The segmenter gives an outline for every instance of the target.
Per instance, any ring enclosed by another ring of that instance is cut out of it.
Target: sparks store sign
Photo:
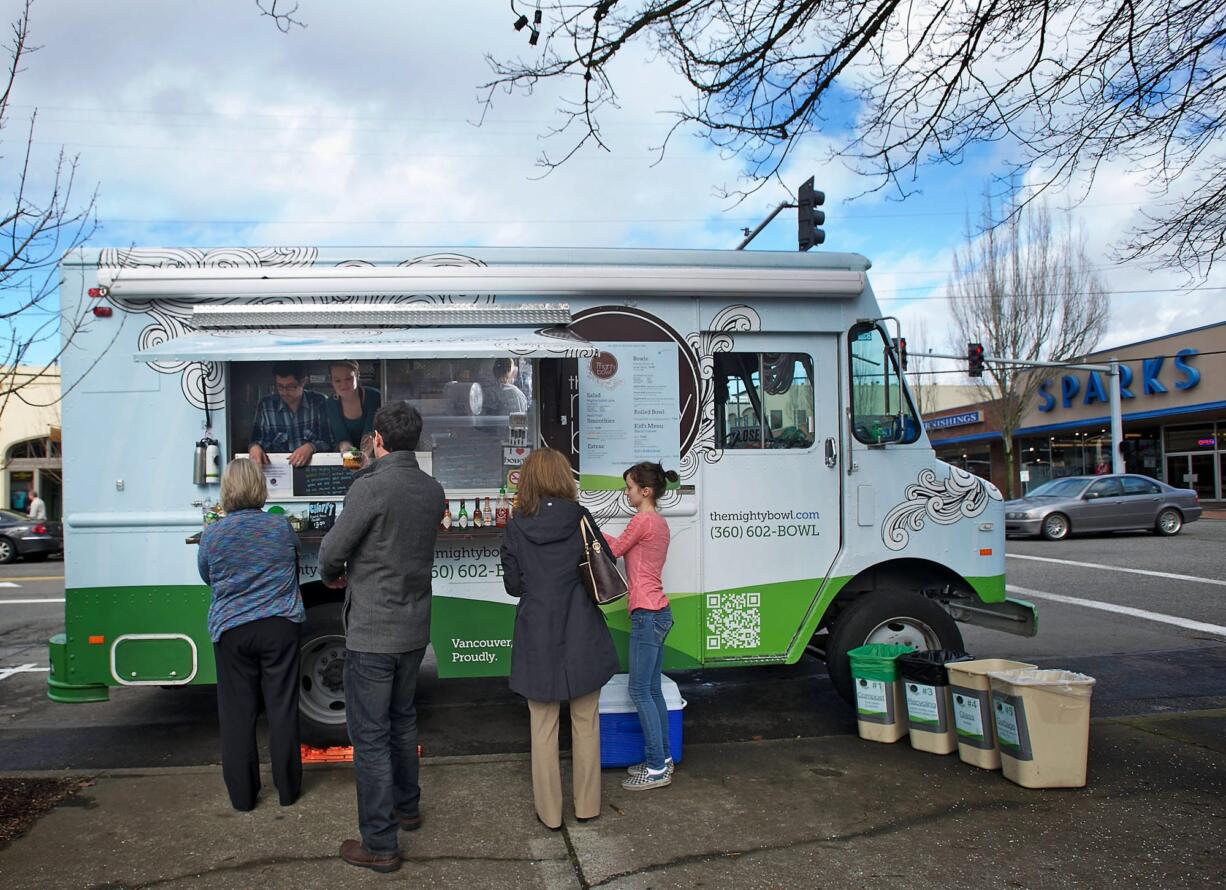
[[[1126,400],[1140,398],[1148,399],[1167,395],[1172,387],[1179,392],[1198,387],[1201,379],[1201,372],[1190,363],[1199,353],[1194,349],[1181,349],[1170,362],[1166,356],[1153,357],[1130,363],[1120,362],[1121,399]],[[1035,397],[1039,400],[1038,411],[1045,412],[1098,403],[1109,404],[1109,378],[1107,374],[1096,371],[1063,374],[1058,381],[1047,379],[1040,384]]]

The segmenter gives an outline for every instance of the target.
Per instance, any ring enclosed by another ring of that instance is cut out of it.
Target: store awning
[[[182,361],[259,361],[329,359],[478,358],[508,356],[531,357],[592,357],[598,352],[592,344],[563,327],[532,331],[498,328],[378,330],[362,329],[285,329],[273,331],[219,330],[191,333],[150,347],[135,354],[135,360],[141,362]]]

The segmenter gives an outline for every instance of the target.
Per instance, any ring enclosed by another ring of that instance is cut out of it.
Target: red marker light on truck
[[[114,310],[110,307],[104,306],[95,306],[92,310],[94,316],[101,318],[108,318],[112,316]]]
[[[102,298],[108,296],[108,289],[104,287],[96,287],[92,288],[89,288],[87,292],[90,298]]]
[[[984,557],[993,555],[993,550],[990,548],[984,548],[979,550],[979,555]]]
[[[100,645],[105,644],[105,636],[101,635],[90,635],[88,638],[88,643],[92,645]]]

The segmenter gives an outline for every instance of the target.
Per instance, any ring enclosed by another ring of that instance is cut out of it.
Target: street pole
[[[1116,359],[1110,359],[1110,390],[1109,394],[1111,421],[1112,459],[1112,473],[1125,473],[1125,465],[1122,451],[1123,433],[1121,399],[1120,365]]]

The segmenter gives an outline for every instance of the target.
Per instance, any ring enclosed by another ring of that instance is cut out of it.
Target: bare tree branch
[[[58,261],[64,252],[82,245],[96,230],[96,191],[79,204],[76,200],[78,159],[60,150],[48,168],[34,154],[37,111],[30,118],[20,162],[14,174],[12,198],[7,210],[0,211],[0,417],[12,397],[22,401],[21,390],[38,382],[40,375],[51,369],[76,338],[94,320],[87,305],[62,314],[55,298],[59,285]],[[4,82],[0,87],[0,132],[8,125],[9,97],[27,55],[38,48],[29,44],[31,0],[27,0],[18,19],[12,24]],[[42,358],[34,373],[19,368],[37,348],[41,355],[52,342],[51,358]]]
[[[549,130],[567,149],[539,161],[548,172],[588,144],[610,147],[599,128],[600,116],[617,102],[615,79],[629,47],[648,48],[671,65],[691,89],[674,110],[676,122],[664,144],[681,128],[693,130],[743,165],[746,185],[727,194],[744,196],[771,179],[792,154],[819,133],[836,141],[835,155],[867,177],[866,192],[888,188],[902,196],[909,194],[919,167],[934,163],[960,163],[969,149],[987,142],[1005,142],[1013,159],[1000,181],[1029,173],[1031,185],[1011,206],[1016,213],[1054,187],[1076,185],[1081,198],[1104,164],[1118,161],[1143,174],[1158,203],[1120,247],[1120,254],[1205,275],[1226,253],[1222,184],[1226,179],[1226,155],[1219,150],[1226,117],[1226,6],[1194,0],[607,0],[575,3],[557,0],[549,5],[542,56],[531,61],[489,58],[493,77],[482,86],[486,109],[498,93],[530,92],[544,81],[558,81],[565,92],[558,125]]]
[[[299,6],[297,2],[288,3],[283,0],[254,0],[262,16],[271,18],[282,33],[289,33],[294,27],[307,28],[305,23],[292,17],[298,12]]]
[[[1033,361],[1066,361],[1090,353],[1108,328],[1110,297],[1087,252],[1082,232],[1070,228],[1057,232],[1047,206],[1033,202],[1020,211],[1015,203],[998,206],[985,194],[982,218],[976,227],[969,224],[965,245],[955,253],[953,272],[948,286],[953,323],[960,342],[981,342],[989,355]],[[1033,400],[1042,376],[1005,363],[989,363],[979,386],[981,397],[991,404],[1005,447],[1007,489],[1013,494],[1016,457],[1013,452],[1013,436]]]

